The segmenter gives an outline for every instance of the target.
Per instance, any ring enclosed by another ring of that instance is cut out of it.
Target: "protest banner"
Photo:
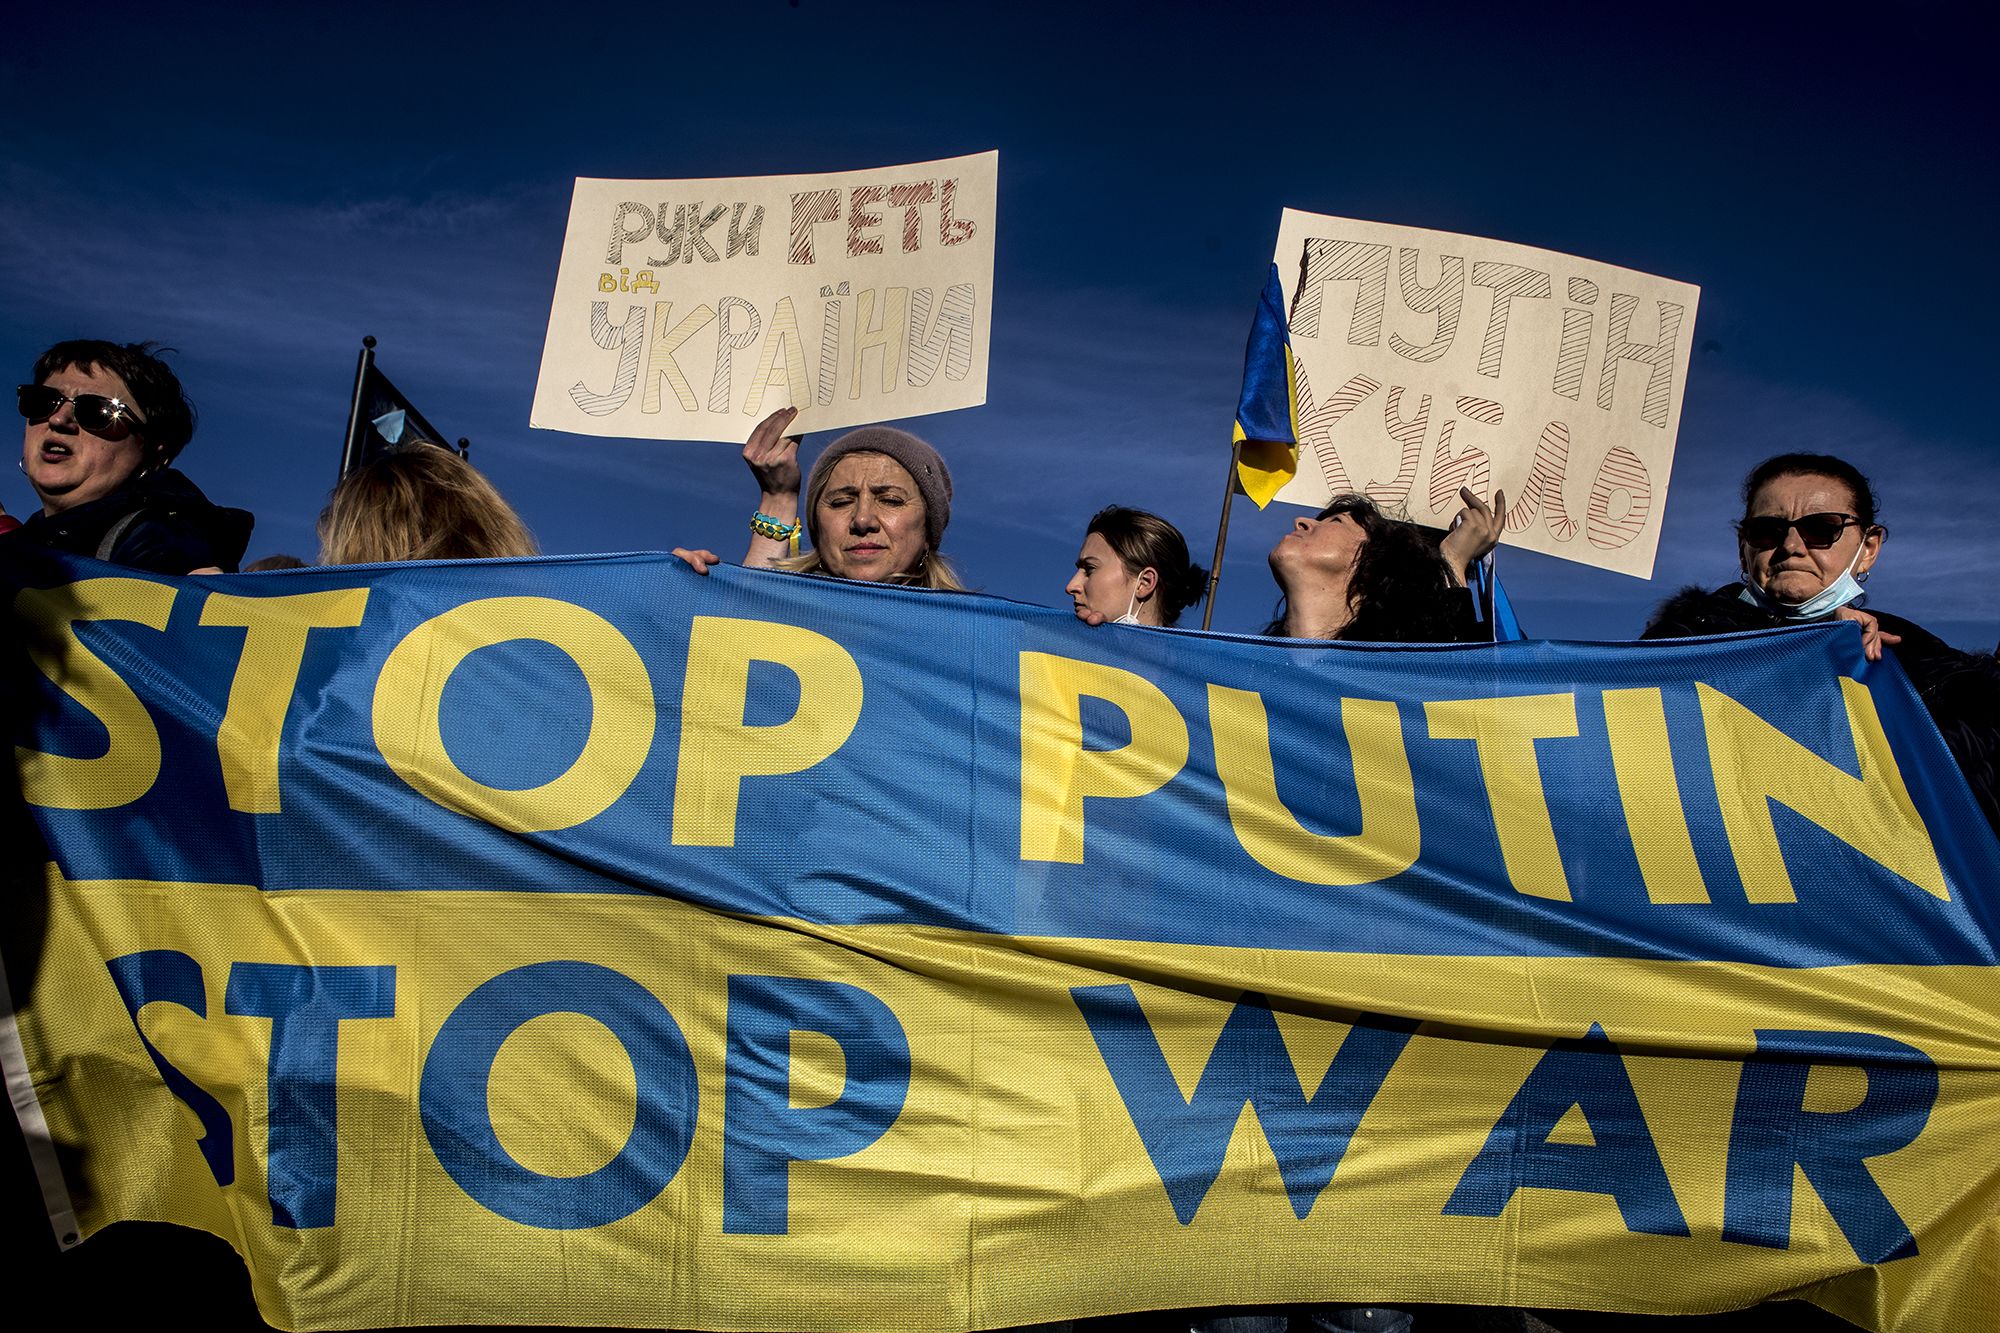
[[[1461,486],[1490,502],[1497,488],[1510,502],[1504,542],[1630,575],[1649,578],[1659,537],[1688,370],[1699,289],[1691,285],[1557,253],[1494,240],[1287,210],[1282,218],[1275,260],[1295,368],[1296,470],[1275,497],[1316,509],[1334,494],[1357,490],[1421,523],[1442,527],[1458,511]]]
[[[783,406],[797,407],[799,432],[832,429],[977,405],[985,402],[993,278],[998,154],[991,152],[926,163],[832,174],[673,181],[576,180],[530,421],[532,427],[603,436],[742,442],[758,419]]]
[[[665,556],[576,557],[171,580],[2,546],[18,788],[33,826],[8,844],[8,973],[20,1043],[3,1057],[66,1244],[124,1218],[168,1219],[222,1235],[244,1256],[266,1317],[289,1329],[512,1322],[718,1329],[991,1328],[1107,1312],[1254,1302],[1449,1302],[1698,1313],[1796,1292],[1869,1328],[1951,1333],[1989,1316],[2000,1124],[1999,848],[1894,658],[1868,663],[1851,624],[1649,645],[1344,646],[1102,627],[1002,600],[721,568],[705,579]]]

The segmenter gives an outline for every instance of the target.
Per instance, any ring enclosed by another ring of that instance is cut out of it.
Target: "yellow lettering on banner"
[[[1259,693],[1209,684],[1209,703],[1217,771],[1223,785],[1230,821],[1244,850],[1267,870],[1304,883],[1343,886],[1378,882],[1407,870],[1419,856],[1421,841],[1414,787],[1396,703],[1384,700],[1342,699],[1341,712],[1361,814],[1360,831],[1345,835],[1325,835],[1305,829],[1285,806],[1277,791],[1266,709]]]
[[[108,577],[83,580],[49,589],[23,589],[15,599],[15,613],[26,634],[29,656],[44,676],[101,722],[109,736],[104,754],[89,758],[53,755],[16,746],[15,755],[21,796],[29,803],[52,809],[99,810],[125,805],[147,794],[158,777],[162,749],[152,718],[127,683],[79,640],[74,626],[79,622],[120,619],[164,631],[176,592],[171,586],[139,579]]]
[[[378,679],[372,709],[376,744],[393,772],[430,800],[513,832],[538,832],[573,827],[603,812],[625,792],[646,760],[655,728],[655,703],[645,665],[629,641],[614,626],[584,607],[546,597],[505,597],[468,602],[418,625],[391,651]],[[515,790],[488,787],[459,770],[443,745],[439,717],[443,691],[454,671],[476,649],[516,640],[546,642],[569,656],[583,673],[591,698],[591,725],[581,752],[568,771],[537,787]]]
[[[1543,789],[1534,742],[1539,739],[1574,737],[1578,734],[1573,693],[1431,702],[1425,705],[1432,738],[1475,741],[1505,866],[1516,892],[1563,901],[1571,900]]]
[[[1126,670],[1049,654],[1026,652],[1020,654],[1021,740],[1021,859],[1081,865],[1084,859],[1085,797],[1127,798],[1151,794],[1179,772],[1187,760],[1189,742],[1186,724],[1168,697],[1147,679]],[[1081,699],[1086,695],[1110,702],[1127,716],[1131,739],[1125,746],[1106,750],[1084,749]]]
[[[1706,903],[1711,901],[1697,860],[1678,789],[1661,692],[1658,688],[1606,690],[1602,697],[1615,774],[1629,831],[1650,902],[1657,903]]]
[[[1950,895],[1930,837],[1911,801],[1867,688],[1844,676],[1839,683],[1858,759],[1859,777],[1851,776],[1718,690],[1698,682],[1696,688],[1704,720],[1722,817],[1748,900],[1755,902],[1797,901],[1772,823],[1770,802],[1781,804],[1935,897],[1949,902]]]
[[[853,657],[835,641],[810,630],[783,623],[699,615],[692,620],[687,658],[671,842],[683,846],[733,846],[742,778],[798,773],[826,760],[844,744],[861,716],[864,683]],[[799,682],[799,705],[793,717],[775,725],[749,725],[744,721],[750,663],[754,661],[770,662],[792,670]]]
[[[316,628],[349,628],[360,625],[368,593],[367,588],[348,588],[285,596],[245,597],[214,592],[202,606],[200,625],[244,628],[247,632],[216,741],[229,804],[233,810],[251,813],[280,813],[279,757],[282,728],[302,664],[308,633]]]

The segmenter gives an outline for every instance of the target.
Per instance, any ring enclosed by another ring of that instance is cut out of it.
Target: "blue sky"
[[[1872,599],[1969,648],[2000,640],[1999,548],[1983,499],[2000,475],[1990,395],[2000,283],[1990,256],[1998,123],[1971,7],[1916,2],[1838,18],[1822,7],[1550,5],[1523,19],[1495,5],[909,5],[742,0],[730,6],[345,5],[320,9],[93,5],[87,26],[57,11],[14,15],[0,66],[0,353],[22,377],[44,345],[71,335],[166,341],[203,419],[184,466],[214,498],[258,513],[252,553],[315,553],[312,525],[334,476],[359,337],[377,335],[382,366],[515,502],[550,552],[708,545],[735,559],[756,494],[732,446],[584,439],[526,426],[573,176],[676,178],[845,170],[999,148],[1002,168],[989,404],[911,423],[950,458],[959,495],[946,545],[975,584],[1007,597],[1058,605],[1084,520],[1111,501],[1156,509],[1182,526],[1205,564],[1214,536],[1244,340],[1284,206],[1503,238],[1692,281],[1704,291],[1658,570],[1650,584],[1527,553],[1503,552],[1505,577],[1531,633],[1555,638],[1629,638],[1674,587],[1731,577],[1737,482],[1759,457],[1793,447],[1844,453],[1876,478],[1891,534]],[[1236,503],[1216,627],[1258,628],[1275,600],[1262,558],[1296,510]],[[24,514],[33,493],[12,473],[0,501]]]

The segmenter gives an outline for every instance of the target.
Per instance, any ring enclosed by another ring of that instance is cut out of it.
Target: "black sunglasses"
[[[76,425],[90,434],[111,440],[121,439],[133,430],[143,428],[144,422],[137,417],[132,407],[118,398],[89,393],[69,396],[47,385],[21,385],[16,387],[20,414],[30,422],[46,421],[65,403],[71,404]]]
[[[1865,526],[1856,516],[1838,512],[1819,512],[1790,519],[1779,516],[1758,516],[1744,519],[1736,526],[1741,540],[1755,550],[1764,551],[1773,550],[1783,543],[1789,530],[1796,528],[1806,546],[1813,549],[1826,549],[1839,541],[1843,532],[1850,526]]]

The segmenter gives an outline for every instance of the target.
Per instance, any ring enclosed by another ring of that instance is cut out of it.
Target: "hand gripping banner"
[[[1104,627],[1001,601],[620,555],[164,580],[7,547],[5,675],[18,784],[6,839],[12,1015],[0,1054],[66,1244],[123,1219],[168,1220],[221,1235],[244,1257],[265,1316],[288,1329],[508,1322],[709,1329],[992,1328],[1099,1313],[1240,1303],[1435,1302],[1697,1313],[1798,1293],[1871,1329],[1973,1330],[1991,1313],[2000,1187],[2000,1031],[1994,838],[1899,668],[1866,662],[1848,625],[1670,644],[1385,648]]]

